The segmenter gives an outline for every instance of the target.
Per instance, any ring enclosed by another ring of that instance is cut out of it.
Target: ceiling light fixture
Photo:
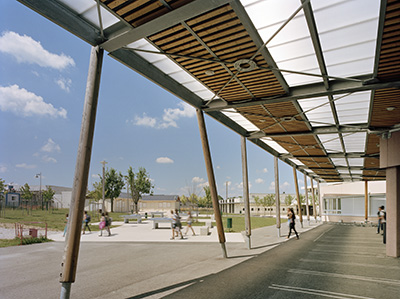
[[[387,107],[386,110],[388,111],[392,111],[396,109],[396,107]]]
[[[206,75],[211,76],[215,74],[216,73],[212,70],[206,70],[205,73]]]

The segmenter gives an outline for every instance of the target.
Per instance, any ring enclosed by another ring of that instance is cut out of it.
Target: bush
[[[39,243],[51,242],[53,240],[46,238],[48,237],[42,236],[41,237],[29,238],[23,238],[22,241],[22,245],[28,245],[32,244]],[[15,238],[18,239],[20,238]]]

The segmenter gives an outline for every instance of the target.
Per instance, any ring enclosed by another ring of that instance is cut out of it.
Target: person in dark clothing
[[[295,232],[297,240],[298,238],[299,240],[299,236],[295,228],[295,221],[296,217],[293,208],[290,208],[289,211],[288,215],[289,223],[289,233],[287,237],[288,240],[291,234],[292,230]]]

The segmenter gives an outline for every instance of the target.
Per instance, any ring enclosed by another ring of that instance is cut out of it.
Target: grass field
[[[54,230],[63,231],[66,223],[66,214],[70,211],[67,209],[61,209],[49,211],[41,210],[34,210],[28,214],[26,210],[8,209],[3,211],[0,218],[0,225],[10,228],[14,228],[14,223],[25,223],[24,227],[45,227],[45,223],[47,223],[48,230]],[[224,214],[222,218],[225,232],[240,232],[245,230],[245,224],[244,215]],[[276,225],[276,218],[258,217],[251,217],[251,228],[254,229],[267,226]],[[20,239],[4,240],[0,240],[0,247],[14,246],[20,244]],[[192,226],[205,226],[205,220],[211,218],[201,215],[198,220],[193,222]],[[122,221],[121,215],[125,215],[127,213],[109,213],[113,221]],[[98,213],[91,213],[92,222],[99,222]],[[232,218],[232,228],[227,228],[227,219]],[[98,225],[91,225],[91,231],[99,231]],[[185,217],[183,217],[182,225],[186,227]],[[38,222],[36,223],[27,223],[25,222]],[[216,224],[214,221],[213,223],[214,227]],[[197,217],[193,217],[195,221]],[[115,227],[113,224],[111,227]]]

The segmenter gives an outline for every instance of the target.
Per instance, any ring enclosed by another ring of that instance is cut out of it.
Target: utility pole
[[[39,199],[41,206],[41,208],[43,208],[42,203],[42,199],[41,192],[42,186],[41,188],[42,184],[42,174],[41,171],[38,175],[37,173],[35,177],[38,178],[40,178],[40,182],[39,193]]]
[[[103,211],[107,210],[105,208],[105,164],[107,164],[107,162],[103,160],[103,161],[99,162],[103,165],[102,172],[102,209]]]

